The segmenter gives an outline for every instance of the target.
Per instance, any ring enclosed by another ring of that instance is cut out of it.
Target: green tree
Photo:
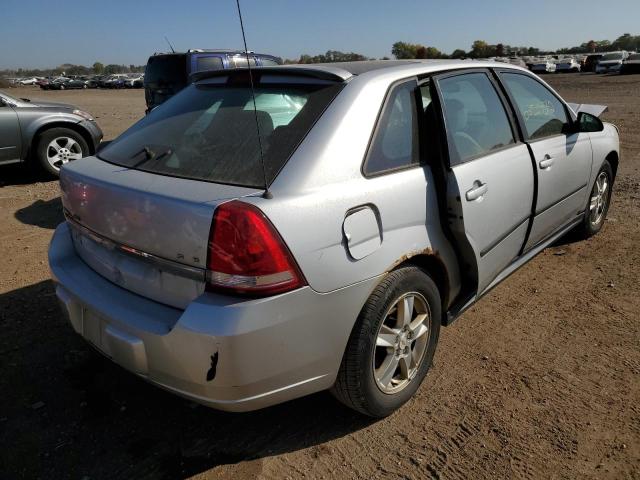
[[[488,44],[484,41],[480,40],[477,40],[473,42],[471,50],[468,55],[473,58],[484,58],[490,56],[490,48]]]
[[[420,48],[426,48],[419,44],[413,44],[399,41],[393,44],[391,52],[397,59],[412,59],[417,58],[417,50]]]
[[[97,75],[104,73],[104,69],[105,69],[104,65],[100,62],[95,62],[92,67],[94,74],[99,74]]]
[[[464,50],[460,49],[455,49],[450,56],[451,58],[460,59],[464,58],[468,55],[467,54]]]

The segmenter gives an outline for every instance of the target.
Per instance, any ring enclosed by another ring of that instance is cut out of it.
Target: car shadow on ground
[[[61,199],[58,197],[50,200],[37,200],[30,205],[15,212],[15,218],[22,223],[49,229],[55,229],[64,219]]]
[[[311,447],[366,427],[374,422],[342,406],[327,393],[321,393],[256,412],[242,413],[225,413],[197,405],[166,392],[125,371],[95,351],[73,331],[58,309],[52,281],[44,281],[0,295],[0,388],[5,394],[0,396],[0,441],[6,461],[0,462],[0,478],[72,477],[111,478],[184,478],[221,465],[242,462],[247,473],[261,470],[262,458]]]
[[[0,165],[0,188],[7,186],[22,185],[26,185],[43,181],[50,181],[52,178],[46,178],[40,173],[24,164],[13,164],[9,165]]]

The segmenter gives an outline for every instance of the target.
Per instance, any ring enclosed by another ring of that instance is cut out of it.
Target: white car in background
[[[27,86],[28,85],[35,85],[39,78],[33,77],[30,78],[26,78],[19,81],[18,83],[21,85]]]
[[[540,59],[534,61],[531,67],[531,71],[538,73],[552,73],[556,71],[556,64],[552,60],[548,59]]]
[[[629,55],[627,51],[617,51],[615,52],[611,52],[604,54],[598,63],[596,67],[596,73],[616,73],[620,72],[623,63]]]
[[[580,72],[581,68],[580,64],[578,62],[574,57],[570,57],[560,59],[556,63],[556,73]]]

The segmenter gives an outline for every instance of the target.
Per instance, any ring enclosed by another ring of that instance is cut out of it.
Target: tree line
[[[589,40],[577,46],[561,48],[555,51],[544,51],[532,46],[512,46],[502,43],[490,44],[482,40],[474,40],[470,50],[456,49],[450,54],[445,53],[433,46],[426,46],[421,44],[398,41],[392,45],[391,54],[397,59],[447,59],[500,57],[514,55],[524,55],[533,56],[551,54],[573,54],[603,52],[619,50],[640,51],[640,35],[633,35],[626,33],[612,41],[606,40]],[[52,69],[13,69],[0,70],[0,77],[18,77],[68,75],[91,75],[144,72],[145,66],[109,64],[105,65],[100,62],[95,62],[91,67],[72,64],[64,64]],[[297,59],[285,59],[284,64],[299,64],[328,63],[350,61],[375,60],[359,53],[329,50],[325,53],[316,55],[303,54]],[[389,60],[386,56],[379,60]]]
[[[68,75],[80,76],[89,75],[108,75],[122,73],[143,73],[146,65],[125,65],[109,64],[105,65],[100,62],[95,62],[92,66],[88,66],[71,64],[63,64],[55,68],[43,69],[25,69],[21,68],[0,70],[0,77],[38,77]]]
[[[524,56],[522,55],[532,56],[552,54],[574,54],[603,52],[620,50],[635,51],[640,51],[640,35],[636,36],[626,33],[613,41],[605,40],[589,40],[577,46],[562,48],[555,51],[545,51],[533,46],[513,46],[501,43],[495,44],[490,44],[482,40],[475,40],[471,46],[470,50],[456,49],[450,54],[445,53],[433,46],[427,46],[417,43],[411,43],[399,41],[392,44],[391,53],[396,59],[448,59],[500,57],[514,55]],[[331,50],[323,54],[313,56],[306,54],[301,55],[298,59],[287,59],[284,63],[327,63],[345,61],[374,60],[361,54],[351,52],[345,53],[339,51]],[[383,57],[379,60],[386,60],[390,57]]]

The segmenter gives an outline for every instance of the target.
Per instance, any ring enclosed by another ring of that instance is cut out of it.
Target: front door
[[[511,97],[519,117],[525,138],[530,145],[536,165],[538,180],[538,192],[534,219],[525,250],[533,247],[574,220],[585,211],[587,201],[589,176],[591,172],[592,154],[590,139],[587,133],[571,133],[569,127],[571,120],[566,106],[543,84],[528,74],[503,72],[499,75]]]
[[[16,160],[20,158],[21,148],[21,134],[17,115],[12,107],[0,98],[0,162]]]
[[[534,191],[534,173],[529,152],[526,145],[518,141],[513,128],[513,122],[507,112],[505,99],[497,91],[495,83],[488,71],[481,70],[447,74],[435,78],[445,126],[449,153],[449,167],[447,193],[448,214],[452,231],[459,244],[468,267],[477,276],[477,294],[481,294],[498,274],[517,257],[524,243],[531,214]]]

